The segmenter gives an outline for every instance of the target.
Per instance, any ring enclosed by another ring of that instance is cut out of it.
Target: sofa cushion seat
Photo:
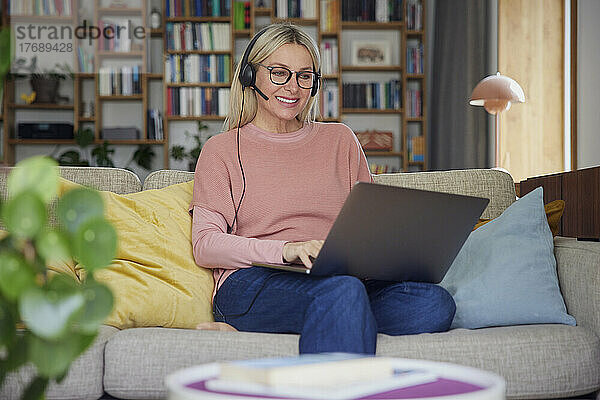
[[[65,379],[59,384],[51,382],[45,395],[48,400],[58,399],[67,400],[71,399],[86,400],[94,400],[100,398],[103,394],[104,349],[106,341],[119,330],[113,327],[104,325],[100,327],[98,335],[90,347],[78,358],[73,362]],[[32,378],[34,371],[33,365],[29,364],[21,368],[17,372],[8,374],[6,378],[6,384],[0,390],[0,399],[12,400],[20,399],[25,388]]]
[[[600,376],[593,371],[600,371],[600,339],[585,328],[551,324],[490,328],[474,330],[458,329],[445,333],[413,335],[397,337],[378,335],[377,355],[451,362],[489,370],[504,376],[508,381],[507,393],[508,397],[542,397],[560,393],[565,396],[584,394],[593,390],[600,385]],[[298,335],[208,331],[155,328],[137,328],[120,331],[110,339],[105,348],[106,367],[104,381],[105,391],[112,396],[135,399],[156,399],[165,397],[164,377],[179,369],[208,362],[277,356],[296,355],[298,350]]]
[[[557,324],[542,324],[476,329],[455,329],[445,333],[416,335],[397,337],[378,335],[377,355],[422,359],[449,362],[488,370],[503,376],[507,382],[507,398],[546,398],[562,396],[576,396],[594,391],[600,384],[600,339],[590,330],[583,327]]]
[[[107,345],[105,352],[105,370],[104,383],[106,393],[118,398],[137,399],[157,399],[166,398],[167,393],[164,384],[164,376],[183,368],[210,362],[231,360],[294,355],[298,354],[298,335],[202,330],[196,330],[165,328],[134,328],[120,331]]]

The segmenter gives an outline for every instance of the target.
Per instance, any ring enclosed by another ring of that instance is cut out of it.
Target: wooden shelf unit
[[[126,51],[110,51],[99,48],[100,42],[94,43],[96,85],[95,94],[95,114],[87,122],[94,122],[94,143],[100,143],[107,142],[112,145],[121,145],[150,144],[157,141],[148,139],[148,129],[147,112],[149,99],[148,79],[152,79],[148,72],[148,37],[142,41],[142,49],[137,48]],[[141,139],[121,140],[106,140],[102,138],[102,129],[104,128],[103,105],[117,102],[141,102],[142,108],[142,113],[139,117],[142,121]],[[100,95],[100,86],[99,71],[105,61],[112,65],[120,59],[127,60],[127,65],[131,65],[132,61],[138,61],[136,65],[140,65],[139,78],[141,93],[126,95],[121,94],[105,95]],[[154,32],[147,26],[148,15],[147,8],[149,3],[145,1],[139,1],[140,7],[100,7],[102,0],[94,0],[93,19],[95,24],[99,26],[99,22],[105,18],[125,16],[129,19],[139,20],[145,32],[149,32],[152,38]]]
[[[254,17],[252,20],[250,29],[244,30],[235,30],[233,15],[234,11],[233,4],[231,4],[229,16],[196,17],[186,16],[167,17],[164,8],[162,13],[163,17],[162,26],[164,27],[163,40],[163,55],[229,55],[230,59],[230,64],[229,77],[233,76],[234,68],[234,58],[235,40],[239,37],[249,37],[254,30]],[[165,39],[168,23],[186,23],[188,22],[195,23],[229,23],[229,50],[180,50],[170,49]],[[170,161],[169,141],[171,124],[181,122],[212,121],[223,121],[225,117],[217,115],[185,116],[167,114],[169,108],[167,90],[170,88],[229,88],[232,82],[218,82],[214,83],[206,82],[179,82],[181,83],[168,82],[163,76],[163,110],[165,149],[163,153],[165,169],[169,167]],[[254,8],[251,4],[251,10]],[[165,68],[163,64],[163,72]]]
[[[162,40],[163,55],[177,54],[220,55],[225,54],[231,57],[229,76],[233,78],[235,40],[247,40],[256,32],[255,25],[257,17],[269,19],[273,22],[279,21],[273,7],[256,7],[251,1],[250,18],[250,29],[233,30],[234,16],[208,17],[166,17],[165,4],[161,1],[162,26],[158,29],[150,29],[147,25],[147,12],[149,5],[144,1],[140,1],[141,7],[126,9],[114,7],[100,7],[100,0],[94,0],[93,21],[116,14],[135,18],[139,17],[148,34],[142,49],[128,52],[114,52],[100,51],[94,42],[94,73],[76,73],[73,81],[74,89],[73,104],[55,106],[33,105],[20,105],[15,102],[14,83],[6,82],[2,116],[0,120],[4,128],[4,158],[0,162],[14,164],[14,145],[35,144],[69,144],[73,141],[38,141],[10,138],[10,133],[14,127],[14,114],[16,110],[36,109],[59,110],[73,113],[74,128],[78,129],[83,124],[94,124],[95,142],[101,143],[100,135],[103,126],[102,107],[103,102],[123,102],[128,101],[141,102],[143,113],[135,118],[142,118],[143,133],[140,140],[108,141],[112,144],[150,144],[163,146],[163,168],[169,168],[169,132],[179,121],[222,121],[225,117],[213,115],[193,116],[167,116],[167,89],[176,87],[225,88],[230,86],[230,82],[222,83],[167,83],[164,77],[164,63],[162,73],[148,73],[148,48],[150,40]],[[328,87],[337,86],[339,95],[338,102],[337,118],[322,117],[318,120],[329,122],[342,121],[345,115],[369,114],[375,118],[386,115],[398,115],[400,120],[400,143],[396,151],[386,152],[366,151],[367,157],[399,157],[401,169],[406,171],[411,167],[427,169],[427,151],[424,161],[410,161],[408,155],[408,124],[418,124],[426,144],[427,140],[426,118],[427,112],[426,88],[427,80],[425,74],[410,74],[406,72],[407,61],[406,56],[407,40],[417,40],[424,44],[427,38],[425,29],[409,30],[406,25],[407,5],[403,4],[403,20],[385,23],[341,21],[342,0],[334,0],[338,8],[333,29],[322,30],[320,2],[328,0],[315,0],[317,18],[291,18],[286,20],[299,25],[316,28],[318,46],[325,40],[337,40],[337,73],[323,75]],[[402,109],[390,110],[344,108],[342,103],[344,82],[347,74],[366,73],[390,73],[398,74],[402,82]],[[400,42],[393,52],[399,52],[400,65],[380,66],[364,66],[342,65],[342,44],[344,39],[342,33],[355,30],[363,31],[399,31]],[[183,50],[167,49],[166,36],[167,23],[181,22],[216,23],[228,23],[230,27],[230,47],[227,51]],[[130,96],[100,96],[98,89],[98,69],[104,61],[113,63],[120,58],[131,64],[131,60],[139,57],[142,68],[142,94]],[[164,140],[147,140],[148,129],[146,113],[149,103],[149,89],[151,81],[158,82],[162,81],[164,134]],[[419,83],[422,94],[422,117],[407,117],[407,83]],[[77,0],[73,0],[73,17],[32,16],[12,16],[13,20],[20,21],[67,23],[77,23]],[[94,86],[95,111],[93,116],[82,117],[81,103],[84,81],[92,81]],[[423,26],[426,19],[426,0],[421,0],[423,11]],[[2,23],[7,26],[10,17],[4,12]],[[76,52],[74,52],[74,64],[78,65]],[[235,9],[230,6],[232,15]]]

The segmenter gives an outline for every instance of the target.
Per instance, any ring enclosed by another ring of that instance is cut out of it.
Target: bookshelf
[[[355,6],[341,0],[314,0],[314,6],[309,2],[266,0],[259,7],[256,0],[237,5],[238,1],[219,2],[221,8],[217,10],[196,10],[196,4],[207,6],[213,2],[177,0],[170,2],[128,0],[129,8],[113,7],[110,0],[94,0],[90,20],[96,24],[121,18],[136,20],[144,29],[147,38],[134,46],[120,48],[116,51],[97,42],[86,48],[93,63],[93,69],[80,69],[77,51],[73,53],[75,69],[72,100],[69,104],[47,105],[24,105],[15,100],[14,81],[6,82],[0,118],[4,133],[2,137],[2,163],[10,165],[14,163],[15,146],[34,144],[65,144],[74,141],[16,139],[15,112],[30,110],[63,112],[72,116],[75,131],[81,127],[93,127],[96,145],[104,140],[101,133],[111,122],[110,110],[116,108],[137,107],[142,109],[131,114],[141,130],[139,138],[123,140],[108,140],[111,145],[151,144],[162,148],[162,159],[158,163],[158,168],[171,168],[170,147],[188,124],[200,121],[210,121],[215,128],[225,118],[226,95],[222,94],[219,108],[219,93],[228,91],[240,51],[256,31],[267,23],[285,20],[306,27],[314,35],[321,51],[323,80],[320,92],[321,122],[345,122],[356,132],[388,126],[394,133],[393,149],[365,151],[370,163],[389,163],[402,171],[426,170],[427,114],[425,63],[422,47],[426,40],[424,0],[404,0],[396,15],[397,21],[389,14],[384,22],[349,20],[348,9]],[[363,105],[344,105],[345,85],[372,82],[381,84],[377,90],[386,92],[389,81],[399,82],[399,103],[381,104],[380,98]],[[139,90],[126,93],[107,93],[101,86],[103,67],[110,66],[117,67],[139,65]],[[353,42],[362,37],[378,42],[388,41],[390,55],[383,64],[359,65],[352,60]],[[217,36],[225,38],[215,47],[174,44],[173,26],[183,30],[183,38],[189,29],[212,29],[219,25]],[[162,112],[163,134],[160,138],[153,133],[146,112],[151,106],[150,86],[160,91],[160,104],[153,105]],[[215,76],[192,76],[183,72],[177,80],[167,65],[170,60],[177,60],[180,67],[186,63],[196,69],[207,67]],[[77,12],[70,16],[18,15],[15,20],[77,24]],[[207,97],[218,97],[211,109],[194,106],[186,110],[174,110],[172,101],[174,93],[192,103],[199,99],[204,103]],[[160,6],[162,19],[160,28],[150,29],[147,23],[150,6]],[[163,52],[158,70],[155,62],[150,70],[150,48],[153,40]],[[284,2],[288,8],[298,4],[309,9],[295,9],[293,17],[285,18]],[[85,113],[82,104],[83,99],[94,102],[93,114]],[[10,18],[6,12],[2,15],[2,24],[9,24]],[[72,0],[73,9],[78,8],[78,0]]]
[[[233,73],[235,37],[250,36],[251,28],[234,30],[234,11],[232,2],[220,2],[218,9],[211,7],[216,3],[206,2],[193,3],[182,0],[176,0],[163,6],[163,50],[165,57],[163,69],[163,106],[165,142],[169,143],[169,132],[181,122],[214,121],[224,121],[229,101],[228,93]],[[167,144],[164,153],[164,165],[170,166],[170,152]]]

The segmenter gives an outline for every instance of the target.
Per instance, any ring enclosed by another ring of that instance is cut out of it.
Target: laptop
[[[301,264],[275,264],[254,262],[253,266],[273,268],[316,276],[351,275],[361,279],[372,279],[388,281],[411,281],[437,283],[441,281],[488,203],[490,199],[359,182],[354,185],[310,270]]]

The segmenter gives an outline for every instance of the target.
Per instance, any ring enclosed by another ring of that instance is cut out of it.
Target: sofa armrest
[[[574,238],[556,237],[554,241],[555,246],[554,250],[557,262],[557,269],[560,286],[568,312],[577,320],[577,325],[585,327],[591,330],[600,338],[600,243],[579,241]]]

